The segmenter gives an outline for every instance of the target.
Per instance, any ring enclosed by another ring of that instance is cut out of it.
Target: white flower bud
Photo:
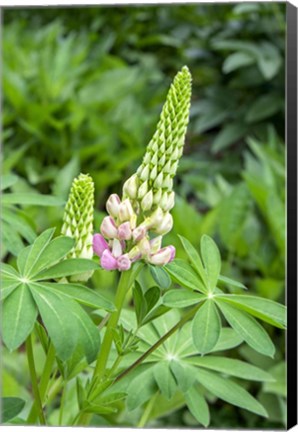
[[[141,253],[146,256],[146,255],[150,254],[151,249],[150,247],[150,243],[148,239],[149,238],[144,237],[143,239],[139,241],[137,245]]]
[[[127,195],[129,198],[134,199],[136,198],[137,194],[139,180],[136,174],[134,174],[124,183],[123,188],[123,194]]]
[[[163,174],[161,171],[156,178],[154,182],[154,186],[155,188],[159,188],[162,187],[163,179]]]
[[[154,204],[157,204],[157,206],[160,202],[162,195],[162,190],[161,188],[157,190],[154,194],[153,200]]]
[[[177,160],[172,163],[170,173],[171,175],[175,175],[178,167],[179,161]]]
[[[119,209],[119,218],[121,222],[129,221],[132,216],[134,213],[130,200],[127,198],[120,204]]]
[[[144,197],[148,190],[148,182],[146,181],[139,187],[138,192],[138,198],[141,199]]]
[[[173,225],[173,219],[171,214],[169,213],[168,213],[164,215],[162,222],[158,225],[156,226],[155,224],[154,229],[154,230],[157,234],[164,235],[170,231],[172,229]]]
[[[160,235],[150,240],[151,254],[155,254],[156,253],[160,250],[162,242],[162,236]]]
[[[123,251],[122,246],[119,240],[118,239],[114,239],[113,242],[112,251],[112,255],[116,258],[117,258],[122,255]]]
[[[169,160],[163,168],[163,172],[167,174],[170,173],[171,169],[171,161]]]
[[[141,180],[145,181],[148,180],[149,176],[149,165],[145,165],[140,175]]]
[[[151,209],[153,202],[153,193],[151,189],[143,198],[141,202],[141,206],[143,211],[149,211]]]
[[[119,212],[119,206],[121,201],[118,195],[117,194],[114,194],[110,195],[106,203],[106,208],[108,213],[113,217],[117,217]]]
[[[157,175],[157,166],[155,165],[152,169],[150,174],[150,178],[151,180],[155,180],[155,179]]]
[[[169,174],[165,177],[165,178],[163,182],[162,187],[168,189],[168,190],[172,190],[173,186],[173,180]]]

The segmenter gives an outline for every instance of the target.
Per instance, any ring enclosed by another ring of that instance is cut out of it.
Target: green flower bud
[[[86,258],[91,259],[93,255],[92,240],[93,242],[93,223],[94,201],[94,184],[92,179],[89,175],[81,174],[76,178],[75,178],[72,184],[69,196],[65,209],[63,219],[63,223],[61,231],[63,235],[71,237],[75,239],[75,244],[74,246],[66,258]],[[71,281],[86,281],[91,277],[93,272],[85,272],[85,273],[71,277]]]

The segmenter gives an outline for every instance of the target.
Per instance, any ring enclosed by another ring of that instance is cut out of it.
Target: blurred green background
[[[28,191],[54,195],[66,200],[73,178],[81,172],[92,174],[96,189],[96,230],[104,213],[104,203],[110,193],[121,193],[121,185],[135,170],[154,131],[169,85],[179,69],[186,64],[193,75],[193,90],[190,120],[184,154],[179,167],[175,189],[178,196],[173,210],[174,230],[164,239],[177,247],[177,256],[184,257],[176,233],[186,237],[197,247],[202,233],[210,234],[219,245],[224,262],[223,274],[241,280],[253,293],[284,303],[285,249],[285,3],[208,4],[81,8],[5,9],[3,21],[3,139],[4,145],[3,174],[9,175],[8,191],[16,193]],[[212,427],[282,428],[285,424],[285,389],[284,336],[279,330],[267,327],[277,347],[275,359],[269,359],[244,346],[232,354],[270,371],[276,378],[276,382],[259,386],[253,383],[247,384],[248,389],[259,398],[269,412],[269,419],[265,420],[219,401],[211,405]],[[12,263],[23,245],[49,226],[60,226],[64,207],[39,207],[25,204],[8,206],[4,216],[2,257]],[[5,396],[16,395],[16,389],[24,384],[24,374],[19,366],[23,353],[17,353],[5,366],[3,385]],[[195,419],[183,408],[151,423],[150,427],[197,427]],[[115,274],[98,271],[93,277],[92,284],[108,292],[115,283]]]

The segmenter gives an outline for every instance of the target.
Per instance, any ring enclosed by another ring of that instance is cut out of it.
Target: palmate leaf
[[[263,298],[255,296],[237,295],[236,294],[224,295],[220,294],[216,296],[220,301],[224,301],[262,320],[271,324],[272,325],[282,329],[286,328],[286,307],[283,305],[268,299]]]
[[[235,359],[217,356],[212,356],[210,355],[205,357],[191,357],[186,359],[187,362],[193,365],[209,369],[229,375],[237,377],[242,379],[246,379],[256,381],[263,381],[271,382],[275,379],[268,373],[257,367],[245,362]]]
[[[172,398],[177,388],[175,380],[170,368],[169,367],[168,362],[158,362],[153,368],[153,372],[154,378],[162,394],[169,400]]]
[[[32,268],[35,266],[38,261],[44,250],[51,240],[53,236],[55,230],[54,228],[50,228],[42,233],[34,242],[32,246],[31,245],[28,253],[26,257],[26,260],[23,265],[24,266],[23,275],[24,276],[29,276]]]
[[[130,411],[136,408],[141,405],[149,399],[157,390],[157,386],[154,379],[152,368],[150,368],[139,374],[136,378],[134,378],[128,387],[127,392],[128,392],[128,396],[126,401],[128,410]],[[142,385],[139,384],[142,383]]]
[[[223,301],[218,301],[217,299],[217,304],[224,315],[228,322],[234,329],[244,340],[250,346],[260,353],[268,356],[273,357],[275,352],[275,348],[269,336],[262,326],[252,317],[246,313],[239,310]]]
[[[199,423],[206,427],[209,425],[210,419],[209,407],[205,399],[195,386],[191,388],[185,394],[185,400],[188,408],[191,413]]]
[[[30,286],[35,301],[37,305],[45,326],[57,352],[58,357],[62,360],[67,360],[72,354],[77,346],[82,346],[84,352],[86,356],[88,363],[91,363],[96,357],[100,344],[100,340],[99,331],[92,321],[82,308],[74,301],[66,296],[51,290],[42,284],[36,283],[31,283]],[[67,313],[67,319],[65,319],[65,313]]]
[[[266,411],[260,403],[243,388],[234,382],[229,379],[223,378],[216,374],[202,369],[198,369],[196,376],[198,381],[208,390],[216,396],[221,399],[227,402],[237,406],[248,410],[261,416],[267,417]]]
[[[196,291],[192,291],[185,289],[174,289],[166,292],[162,298],[162,303],[166,306],[174,308],[183,308],[192,305],[196,304],[206,299],[206,296],[200,294]]]
[[[177,382],[178,387],[180,388],[182,392],[186,392],[192,387],[195,382],[196,379],[193,368],[192,366],[187,364],[183,361],[177,361],[174,359],[169,362],[169,365],[174,376]]]
[[[112,312],[116,310],[115,307],[111,301],[100,294],[83,285],[71,283],[66,283],[66,284],[42,282],[41,285],[47,289],[54,291],[65,296],[69,298],[75,299],[77,302],[89,307],[99,309],[103,309],[107,311]]]
[[[199,291],[203,293],[207,293],[206,287],[202,284],[201,280],[192,267],[188,263],[184,261],[179,259],[175,259],[175,260],[165,266],[166,271],[171,275],[173,280],[177,282],[183,286],[190,289]]]
[[[212,300],[207,300],[200,308],[197,312],[192,322],[192,332],[193,342],[199,353],[204,354],[211,351],[215,347],[220,335],[221,327],[221,323],[219,315],[216,306]]]
[[[27,285],[23,283],[18,287],[4,300],[3,307],[3,324],[2,326],[3,340],[8,349],[13,350],[19,347],[26,339],[32,330],[37,316],[37,309],[29,289]]]
[[[184,249],[188,256],[193,267],[201,278],[204,285],[205,285],[206,289],[208,288],[208,283],[206,271],[204,267],[198,252],[196,250],[193,246],[187,239],[182,236],[179,235],[179,238],[184,248]]]
[[[89,271],[98,269],[99,265],[93,261],[88,259],[78,258],[74,258],[72,259],[68,259],[64,260],[53,266],[48,269],[42,271],[35,275],[34,276],[34,280],[41,280],[61,278],[79,274]]]
[[[164,289],[168,289],[169,288],[171,284],[171,280],[169,276],[165,270],[161,267],[155,266],[150,265],[149,268],[150,268],[150,272],[154,280],[160,288]]]
[[[208,289],[211,293],[215,290],[219,275],[220,275],[221,264],[221,260],[219,251],[215,243],[212,238],[206,235],[202,235],[201,244],[200,242],[202,259],[208,276]]]

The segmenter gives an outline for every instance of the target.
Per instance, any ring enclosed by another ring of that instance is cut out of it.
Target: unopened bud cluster
[[[162,237],[172,229],[173,221],[170,211],[173,207],[175,202],[175,195],[173,189],[173,180],[182,154],[189,113],[191,90],[191,77],[187,67],[183,67],[181,71],[177,74],[167,96],[166,102],[162,110],[156,131],[148,145],[141,165],[136,172],[124,183],[122,201],[117,194],[110,195],[106,205],[109,215],[104,218],[100,228],[100,234],[95,234],[93,241],[94,252],[100,257],[102,267],[108,270],[117,269],[121,271],[128,270],[134,261],[141,259],[156,265],[164,265],[174,259],[176,249],[172,246],[162,248]]]
[[[94,184],[92,179],[89,175],[81,174],[76,178],[74,179],[64,213],[63,220],[63,225],[61,231],[63,235],[71,237],[75,239],[75,245],[69,253],[67,258],[84,258],[91,259],[93,255],[92,245],[93,239],[93,226],[94,192]],[[83,281],[89,280],[93,272],[88,272],[75,276],[70,280]]]

